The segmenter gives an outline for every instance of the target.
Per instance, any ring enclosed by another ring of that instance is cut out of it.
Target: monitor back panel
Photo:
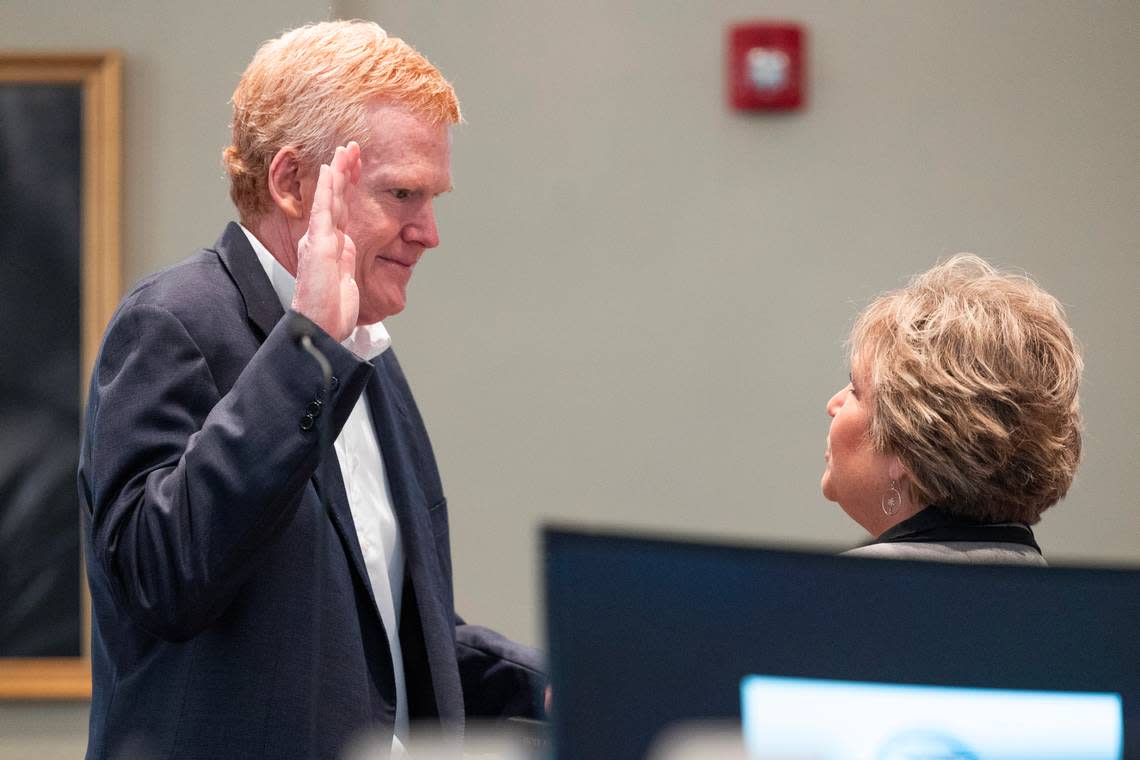
[[[1121,694],[1124,716],[1124,758],[1140,758],[1140,570],[959,565],[867,559],[552,529],[545,531],[547,628],[554,694],[554,739],[557,759],[642,758],[659,731],[680,720],[740,718],[740,681],[749,674],[889,683]]]

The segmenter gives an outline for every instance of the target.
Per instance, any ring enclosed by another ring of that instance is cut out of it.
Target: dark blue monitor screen
[[[662,730],[678,722],[696,719],[741,719],[741,685],[748,677],[763,676],[869,683],[1119,695],[1123,729],[1123,757],[1140,759],[1140,569],[963,565],[859,558],[548,528],[544,533],[548,644],[554,693],[553,734],[558,759],[641,758]]]

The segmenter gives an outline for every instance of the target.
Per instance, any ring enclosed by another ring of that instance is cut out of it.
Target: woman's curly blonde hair
[[[452,86],[428,60],[401,39],[390,36],[375,23],[363,21],[334,21],[301,26],[263,44],[250,62],[233,95],[232,144],[223,151],[223,161],[231,183],[231,196],[245,223],[256,219],[271,206],[265,182],[271,161],[283,146],[296,147],[303,167],[310,170],[329,160],[337,146],[356,139],[363,147],[369,133],[368,116],[370,107],[377,102],[398,103],[436,123],[455,124],[461,120],[459,104]]]
[[[851,359],[869,374],[874,401],[869,435],[876,450],[897,455],[912,477],[911,495],[918,504],[933,504],[982,522],[1016,521],[1031,524],[1067,493],[1080,460],[1081,440],[1078,388],[1084,364],[1060,303],[1026,276],[1000,272],[975,255],[959,254],[916,277],[906,287],[879,297],[858,316],[850,337]]]

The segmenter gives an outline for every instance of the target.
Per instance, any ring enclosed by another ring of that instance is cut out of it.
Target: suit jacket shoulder
[[[868,545],[844,552],[843,556],[870,558],[916,560],[969,564],[1010,564],[1043,566],[1047,564],[1042,555],[1030,547],[1018,544],[995,542],[948,542],[944,543],[928,542],[893,542]]]

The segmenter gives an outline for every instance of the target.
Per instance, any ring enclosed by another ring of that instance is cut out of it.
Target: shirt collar
[[[1031,547],[1039,553],[1041,551],[1029,526],[1022,523],[981,523],[936,505],[930,505],[886,531],[871,543],[876,544],[900,542],[935,543],[952,542],[995,542],[1020,544]]]
[[[284,310],[291,309],[296,284],[296,280],[269,251],[254,234],[242,225],[239,225],[250,243]],[[366,325],[358,325],[341,345],[362,359],[370,361],[384,353],[391,345],[391,336],[381,321]]]

